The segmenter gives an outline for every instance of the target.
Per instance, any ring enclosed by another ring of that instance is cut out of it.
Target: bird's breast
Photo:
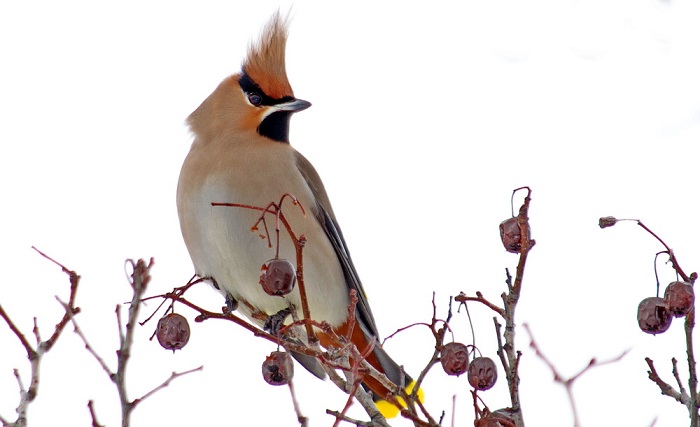
[[[344,322],[347,314],[348,292],[343,273],[334,250],[315,215],[316,203],[312,192],[296,165],[296,152],[287,144],[272,143],[247,150],[231,150],[214,153],[192,149],[184,164],[178,188],[178,209],[183,234],[198,276],[215,278],[223,293],[228,293],[239,301],[239,310],[249,318],[256,309],[270,315],[287,307],[288,301],[293,302],[301,318],[301,304],[298,287],[286,297],[271,296],[264,292],[259,282],[262,265],[277,255],[277,230],[279,225],[279,256],[297,264],[295,247],[289,232],[274,214],[261,212],[272,203],[281,204],[281,212],[291,226],[291,230],[297,238],[304,235],[307,241],[302,253],[305,288],[312,318],[336,326]],[[250,207],[210,206],[213,202],[245,205]],[[282,198],[286,194],[296,197],[300,205],[294,205],[290,197]]]

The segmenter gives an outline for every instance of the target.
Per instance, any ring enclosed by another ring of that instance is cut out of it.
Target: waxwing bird
[[[232,207],[212,206],[212,203],[233,203],[262,207],[280,200],[284,194],[294,195],[304,210],[288,203],[283,213],[297,236],[304,235],[303,265],[308,306],[313,320],[326,322],[340,335],[348,332],[349,291],[356,290],[358,298],[352,340],[361,353],[378,334],[373,316],[324,187],[314,167],[290,145],[288,137],[290,116],[311,106],[309,102],[295,98],[286,74],[285,51],[287,36],[287,22],[276,12],[265,27],[258,42],[251,45],[239,73],[227,77],[186,120],[195,138],[182,167],[177,190],[177,205],[182,234],[198,276],[209,279],[238,311],[262,328],[261,315],[272,316],[293,305],[302,319],[300,296],[297,288],[284,297],[268,295],[259,284],[262,264],[275,257],[278,248],[280,259],[296,260],[292,239],[282,237],[277,248],[250,231],[260,216],[260,211]],[[397,385],[412,387],[412,381],[386,353],[378,342],[366,360]],[[364,386],[373,392],[376,401],[387,395],[388,390],[372,378],[366,377]],[[305,367],[318,376],[325,375],[317,360],[307,357],[296,357]],[[386,416],[395,415],[399,409],[384,401],[377,404]]]

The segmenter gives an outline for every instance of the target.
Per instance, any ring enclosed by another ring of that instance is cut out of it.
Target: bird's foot
[[[269,332],[272,335],[277,336],[280,330],[284,324],[285,318],[291,314],[291,308],[285,308],[274,314],[266,318],[263,327],[264,330]]]
[[[231,295],[227,293],[225,298],[226,306],[226,307],[230,313],[236,310],[238,306],[238,300],[237,300]]]

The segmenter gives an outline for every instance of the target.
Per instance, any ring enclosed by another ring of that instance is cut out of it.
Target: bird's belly
[[[306,215],[286,197],[282,204],[282,212],[297,237],[304,235],[307,241],[303,249],[302,256],[305,289],[312,320],[326,321],[333,326],[341,325],[347,318],[348,290],[343,273],[334,250],[312,211],[315,207],[312,194],[301,177],[298,182],[278,182],[268,179],[261,185],[257,182],[243,182],[233,185],[230,181],[224,182],[211,177],[203,183],[199,196],[187,203],[184,214],[196,223],[193,235],[185,238],[198,276],[214,278],[224,294],[228,293],[239,301],[238,310],[256,323],[261,324],[260,320],[251,316],[256,310],[270,315],[288,307],[288,301],[296,307],[299,318],[303,318],[298,282],[293,292],[284,297],[268,295],[259,283],[262,264],[275,257],[277,252],[276,217],[271,214],[262,215],[262,211],[240,207],[211,206],[211,202],[236,203],[264,208],[271,202],[279,203],[283,194],[288,193],[296,196],[306,211]],[[289,233],[280,221],[279,256],[297,265],[295,248]],[[300,193],[294,195],[292,188]]]

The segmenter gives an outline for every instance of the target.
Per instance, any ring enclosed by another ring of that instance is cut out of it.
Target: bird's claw
[[[225,297],[225,300],[226,306],[229,311],[229,312],[233,312],[237,309],[238,305],[238,301],[231,295],[227,293]]]
[[[273,335],[277,336],[280,330],[284,324],[285,319],[289,316],[291,312],[291,308],[285,308],[274,314],[267,317],[264,322],[263,329]]]

